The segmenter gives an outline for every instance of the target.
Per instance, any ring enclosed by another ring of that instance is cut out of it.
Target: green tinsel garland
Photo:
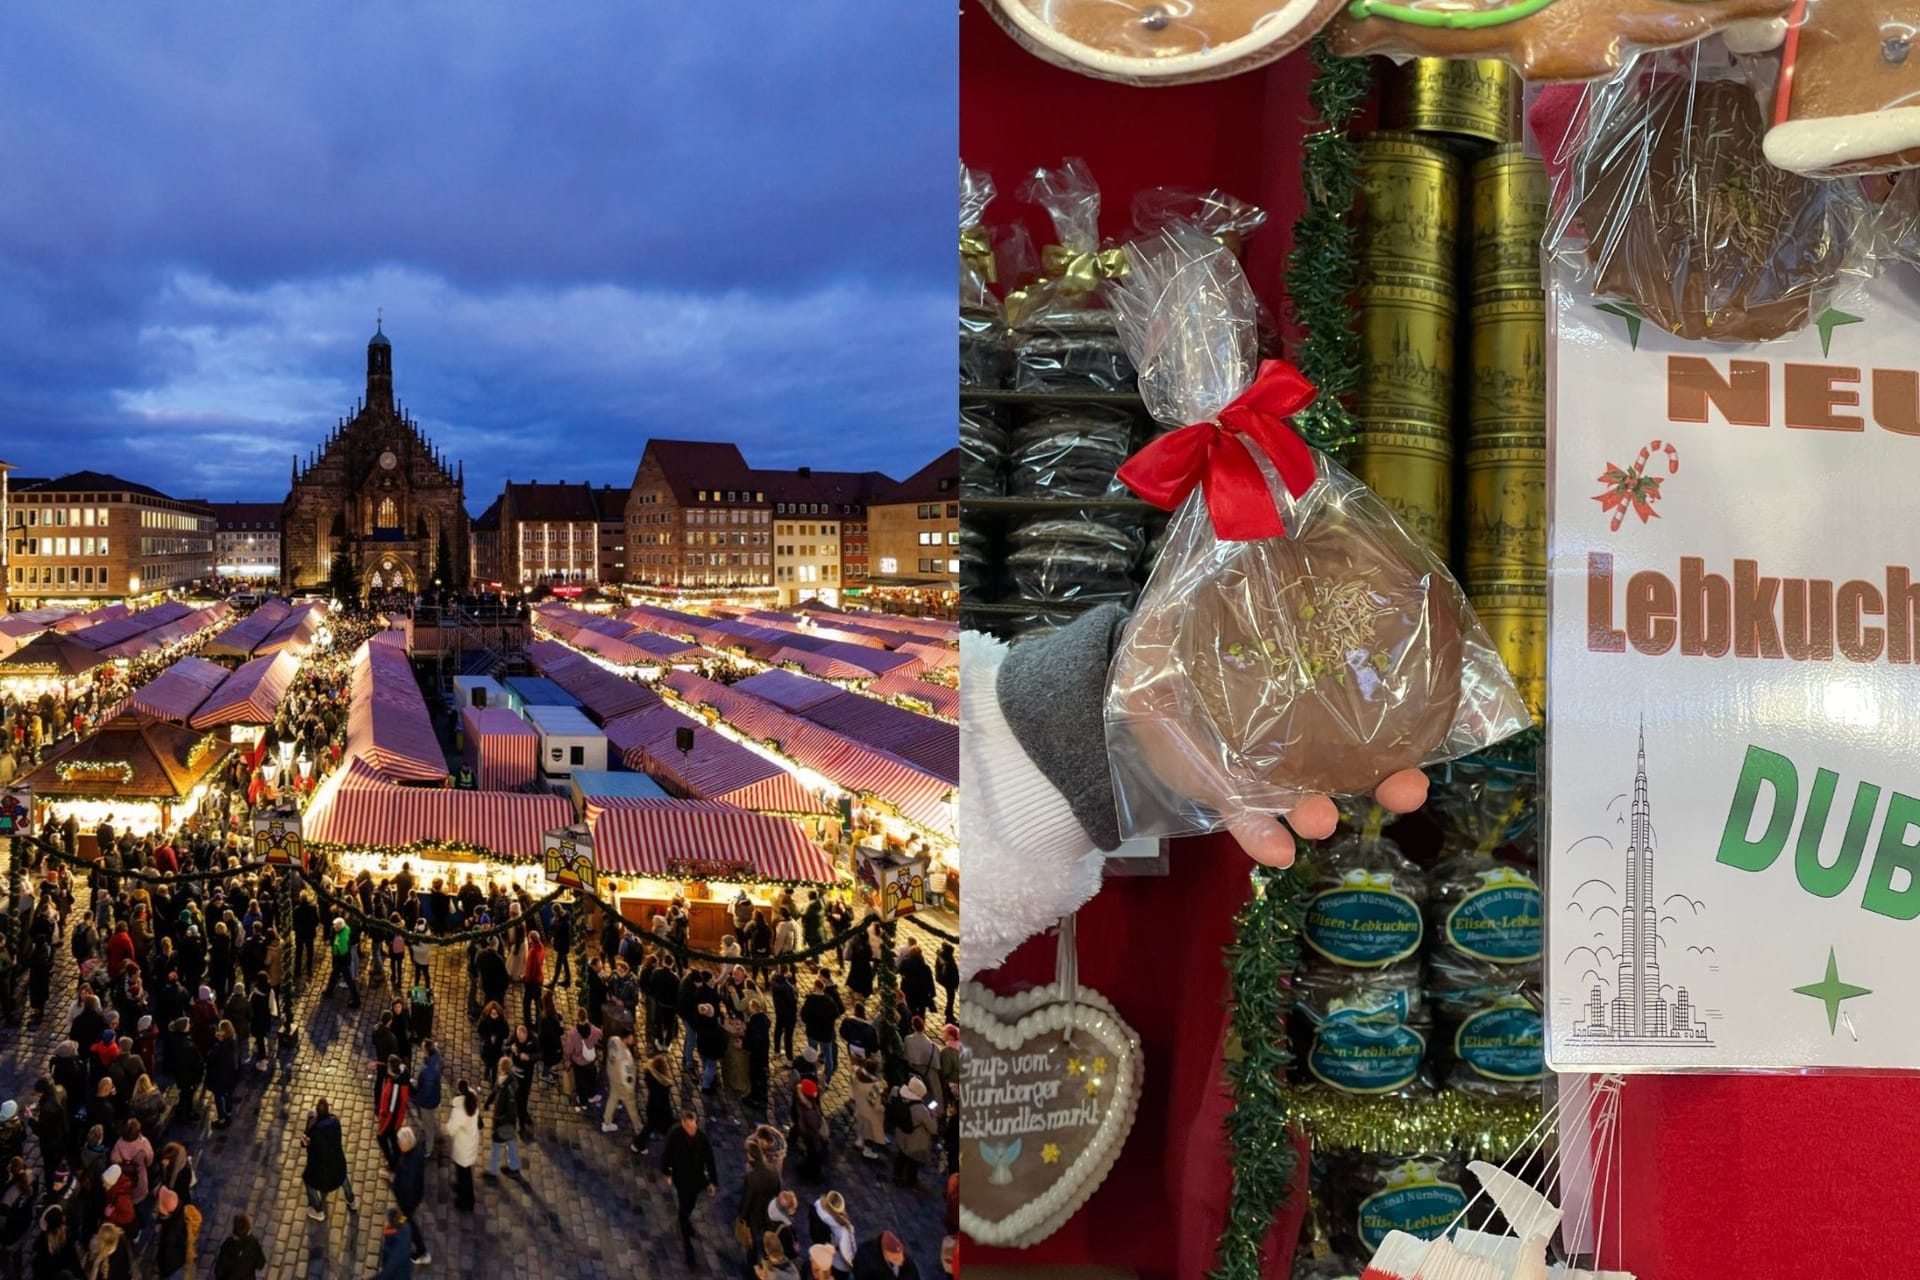
[[[1300,960],[1299,935],[1305,912],[1305,890],[1300,879],[1289,872],[1262,867],[1253,873],[1254,894],[1235,917],[1235,941],[1226,951],[1232,1003],[1232,1046],[1225,1069],[1236,1101],[1226,1123],[1232,1146],[1233,1184],[1226,1227],[1219,1241],[1215,1280],[1260,1280],[1263,1246],[1278,1207],[1288,1196],[1296,1173],[1297,1155],[1289,1125],[1285,1078],[1292,1057],[1285,1033],[1291,978]]]
[[[1348,129],[1370,92],[1371,72],[1367,58],[1345,59],[1331,54],[1324,35],[1313,40],[1311,54],[1316,74],[1308,96],[1320,126],[1306,136],[1303,147],[1303,184],[1308,206],[1294,226],[1294,247],[1289,259],[1286,286],[1294,319],[1303,331],[1292,361],[1319,391],[1315,403],[1292,420],[1296,430],[1314,447],[1339,457],[1356,438],[1355,424],[1340,399],[1355,389],[1360,372],[1359,341],[1352,325],[1351,295],[1355,287],[1356,236],[1351,214],[1358,193],[1359,156]]]
[[[1285,1025],[1288,986],[1297,964],[1306,893],[1294,874],[1262,868],[1254,873],[1254,896],[1235,918],[1235,942],[1226,950],[1235,1048],[1226,1067],[1235,1102],[1226,1124],[1232,1146],[1233,1187],[1226,1226],[1218,1243],[1214,1280],[1260,1280],[1264,1242],[1278,1208],[1288,1197],[1297,1169],[1285,1083],[1290,1058]],[[1355,439],[1355,425],[1340,398],[1355,388],[1359,372],[1358,339],[1353,330],[1350,297],[1354,287],[1355,239],[1351,213],[1358,189],[1359,156],[1347,130],[1369,94],[1372,76],[1366,59],[1340,59],[1319,36],[1310,51],[1316,74],[1308,96],[1319,124],[1303,141],[1303,181],[1308,207],[1296,224],[1287,284],[1293,315],[1304,332],[1292,359],[1318,391],[1316,402],[1292,421],[1307,443],[1338,458]]]

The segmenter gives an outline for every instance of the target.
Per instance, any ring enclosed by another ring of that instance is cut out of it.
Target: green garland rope
[[[1235,940],[1224,952],[1230,980],[1232,1043],[1225,1068],[1235,1101],[1225,1124],[1232,1148],[1233,1186],[1226,1225],[1218,1241],[1214,1280],[1260,1280],[1264,1243],[1278,1209],[1290,1195],[1299,1161],[1289,1124],[1286,1074],[1291,1062],[1285,1027],[1286,994],[1299,959],[1299,934],[1304,919],[1305,890],[1293,872],[1262,868],[1253,873],[1254,895],[1235,917]],[[1355,235],[1350,215],[1358,190],[1359,156],[1348,130],[1371,90],[1368,60],[1338,58],[1321,36],[1311,43],[1315,77],[1308,96],[1319,124],[1304,140],[1302,177],[1308,206],[1295,225],[1287,286],[1294,316],[1303,331],[1293,361],[1317,389],[1316,402],[1292,421],[1308,444],[1339,458],[1358,434],[1341,398],[1356,387],[1360,368],[1358,338],[1353,330],[1350,297],[1355,284]]]

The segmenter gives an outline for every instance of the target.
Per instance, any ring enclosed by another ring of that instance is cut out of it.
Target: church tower
[[[365,403],[368,408],[390,412],[394,408],[390,342],[383,334],[383,321],[377,320],[376,333],[369,341],[367,351],[367,385]]]

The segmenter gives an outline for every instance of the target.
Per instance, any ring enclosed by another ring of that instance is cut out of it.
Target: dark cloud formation
[[[627,483],[647,435],[735,438],[756,465],[873,466],[903,477],[952,443],[955,18],[938,3],[514,5],[490,3],[73,7],[46,1],[10,10],[0,67],[0,456],[31,475],[93,466],[185,495],[262,500],[283,495],[293,454],[305,455],[359,394],[375,306],[385,307],[398,394],[437,444],[467,464],[469,506],[477,512],[507,477]]]

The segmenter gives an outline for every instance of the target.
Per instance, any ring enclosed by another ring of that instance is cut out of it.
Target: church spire
[[[376,332],[369,342],[367,352],[367,380],[366,403],[369,408],[383,409],[391,413],[394,407],[391,362],[391,344],[384,334],[382,313],[377,309]]]

